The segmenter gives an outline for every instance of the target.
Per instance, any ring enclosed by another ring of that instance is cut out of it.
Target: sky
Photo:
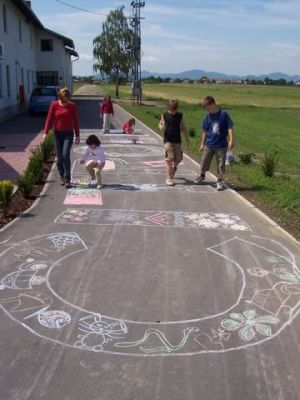
[[[147,0],[142,13],[145,18],[142,22],[143,70],[164,73],[179,72],[195,69],[241,75],[254,74],[268,74],[272,72],[284,72],[292,75],[300,73],[300,0],[172,0]],[[100,33],[106,15],[94,15],[70,8],[54,0],[32,0],[32,8],[45,26],[73,39],[81,59],[74,64],[74,75],[91,75],[93,71],[92,42],[94,37]],[[100,14],[106,14],[112,9],[124,4],[126,16],[131,14],[130,0],[64,0],[72,5],[90,10]]]

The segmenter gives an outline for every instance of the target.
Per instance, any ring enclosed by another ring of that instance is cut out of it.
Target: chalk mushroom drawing
[[[220,257],[226,260],[227,269],[230,264],[237,274],[240,285],[236,301],[231,307],[216,314],[192,320],[155,322],[122,320],[81,308],[63,299],[54,291],[49,282],[49,277],[54,268],[63,268],[64,260],[79,253],[88,251],[87,247],[76,233],[55,233],[48,235],[34,237],[10,246],[0,255],[4,273],[0,278],[0,305],[5,314],[37,336],[68,347],[84,351],[132,356],[182,356],[211,353],[221,353],[245,348],[259,344],[278,336],[293,320],[300,312],[300,272],[291,253],[277,242],[252,236],[251,242],[237,237],[206,249],[216,257]],[[183,218],[181,214],[177,226],[184,222],[190,228],[195,225],[218,229],[221,220],[238,226],[249,232],[249,228],[238,218],[222,214],[212,218],[210,214],[198,215],[185,213]],[[110,210],[104,213],[106,223],[131,223],[141,218],[140,212],[131,211]],[[150,214],[144,213],[142,217],[156,226],[165,227],[170,221],[169,214],[163,213]],[[98,213],[91,214],[78,210],[79,214],[71,213],[72,218],[100,218]],[[238,260],[244,260],[245,253],[248,261],[242,266]],[[20,254],[28,258],[20,261]],[[174,214],[171,219],[174,226]]]

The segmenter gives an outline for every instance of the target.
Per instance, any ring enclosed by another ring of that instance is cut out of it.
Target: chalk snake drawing
[[[247,348],[264,342],[277,336],[288,326],[300,312],[300,272],[293,255],[279,243],[272,240],[251,236],[251,241],[236,237],[206,249],[211,253],[226,260],[227,269],[231,263],[238,279],[236,302],[227,309],[205,317],[182,321],[134,321],[115,318],[79,307],[60,297],[50,285],[49,277],[54,268],[62,268],[65,260],[89,249],[76,233],[64,232],[34,237],[12,245],[0,254],[3,274],[0,278],[0,305],[5,314],[37,336],[65,346],[83,351],[131,356],[137,357],[166,356],[182,356],[212,353],[220,353]],[[20,260],[19,255],[23,246],[31,250],[25,252],[29,258]],[[127,214],[129,222],[135,216]],[[120,215],[115,214],[114,218],[119,219]],[[163,224],[163,219],[158,222]]]

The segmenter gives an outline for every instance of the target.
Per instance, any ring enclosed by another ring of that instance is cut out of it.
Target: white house
[[[31,91],[35,85],[44,85],[67,86],[71,88],[72,84],[72,57],[78,58],[75,48],[73,40],[50,30],[44,27],[31,8],[31,2],[22,0],[0,0],[0,119],[4,118],[19,111],[20,99],[20,92],[24,91],[25,102],[28,101]]]

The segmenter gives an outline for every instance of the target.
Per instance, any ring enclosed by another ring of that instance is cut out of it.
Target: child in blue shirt
[[[217,190],[224,190],[224,180],[227,149],[232,150],[234,147],[234,136],[233,123],[228,113],[217,106],[213,97],[209,96],[204,99],[203,106],[207,111],[202,127],[202,139],[200,147],[200,151],[203,151],[200,169],[200,175],[196,178],[195,183],[199,184],[205,181],[205,174],[210,168],[213,157],[216,156],[218,177],[217,186]],[[229,134],[229,143],[227,138]]]

